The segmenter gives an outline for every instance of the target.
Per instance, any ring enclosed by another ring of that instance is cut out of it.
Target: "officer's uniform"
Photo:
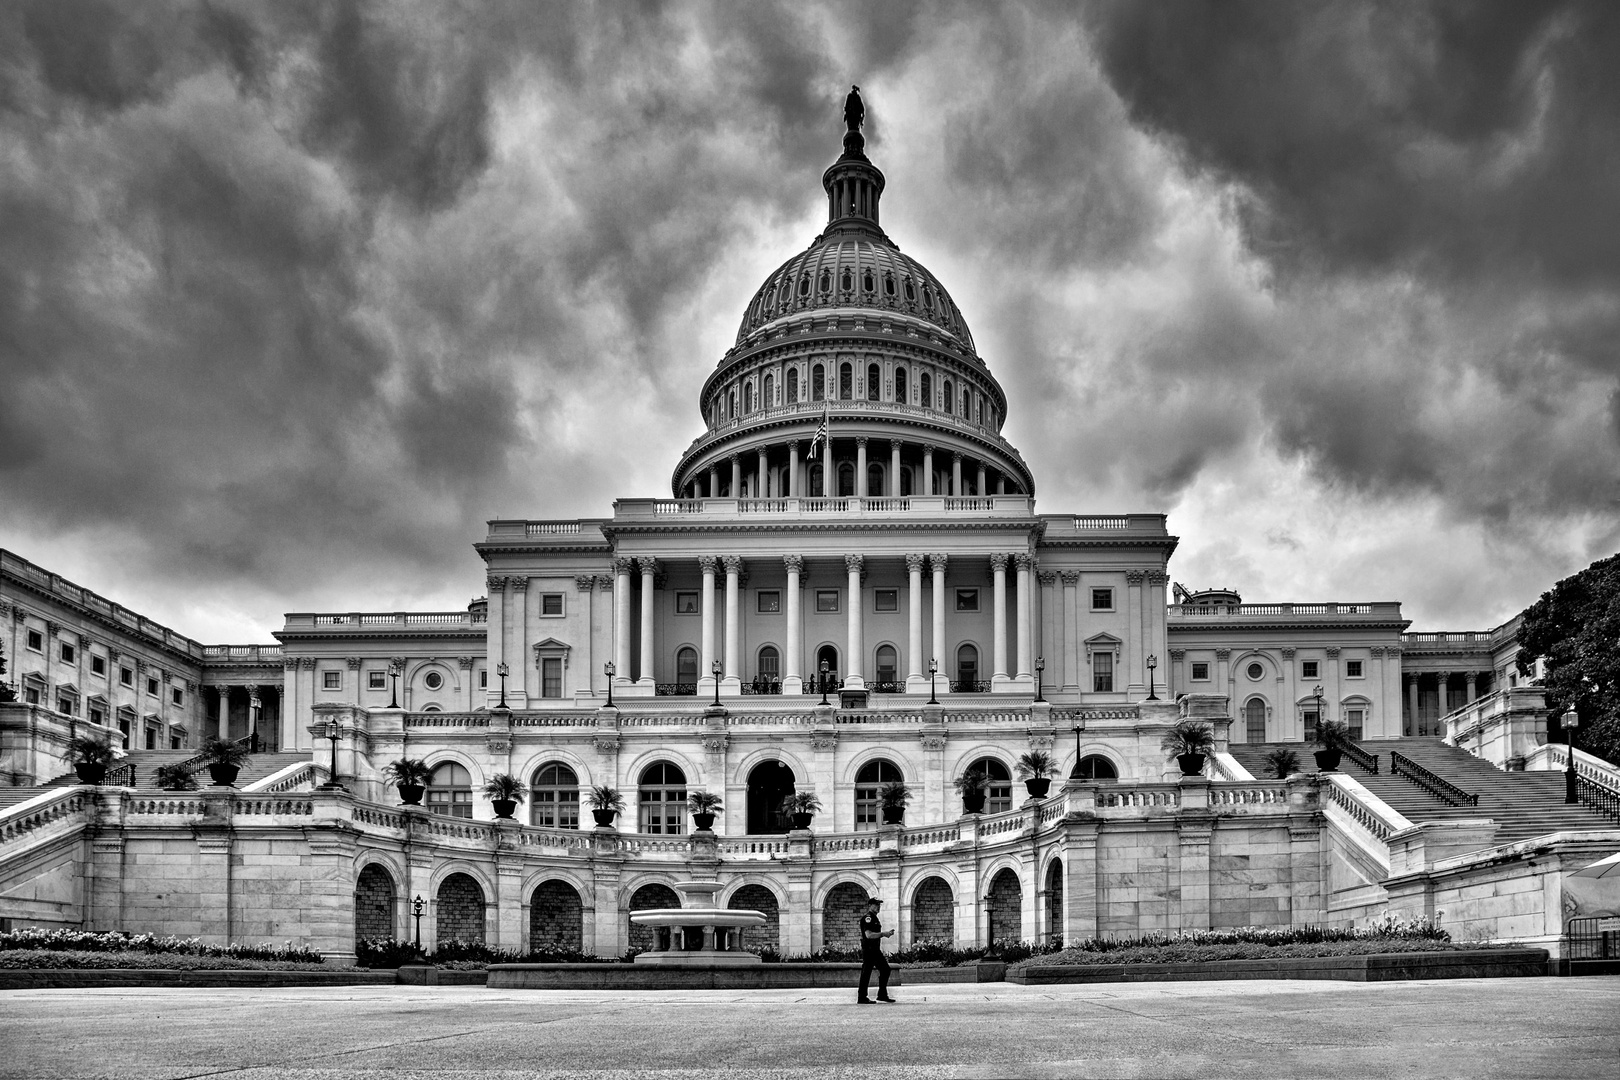
[[[868,912],[861,917],[859,924],[861,939],[862,965],[857,1002],[869,1002],[868,991],[871,973],[875,967],[879,973],[879,983],[877,1001],[892,1001],[887,992],[887,986],[890,975],[890,966],[881,950],[881,937],[868,937],[867,934],[882,934],[881,922],[875,912]]]

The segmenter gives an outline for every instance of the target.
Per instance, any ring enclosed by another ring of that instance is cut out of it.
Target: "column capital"
[[[1226,661],[1230,659],[1231,650],[1228,648],[1218,648],[1214,651],[1217,661]]]
[[[921,573],[926,556],[921,554],[908,554],[904,557],[908,573]]]
[[[1372,656],[1376,658],[1380,658],[1384,656],[1385,652],[1385,648],[1382,646],[1372,646],[1369,651]]]
[[[1009,555],[1005,553],[994,553],[989,556],[992,571],[1000,571],[1004,572],[1007,568],[1009,560]]]
[[[214,688],[221,698],[227,698],[230,692],[233,684],[225,683],[215,684]]]
[[[525,575],[511,576],[507,578],[507,583],[509,588],[520,591],[525,590],[528,586],[531,580],[529,576]]]
[[[727,574],[740,574],[743,569],[743,558],[739,555],[724,555],[721,560]]]
[[[589,592],[593,590],[595,586],[595,579],[594,575],[580,575],[576,577],[576,587],[579,592]]]
[[[1335,646],[1331,646],[1324,649],[1325,653],[1328,658],[1337,659],[1340,655],[1341,649]]]
[[[407,658],[403,656],[395,656],[390,658],[390,669],[399,672],[403,674],[407,662]]]
[[[958,451],[952,451],[952,458],[953,464],[961,463],[964,459],[964,455]]]
[[[250,704],[256,706],[261,704],[260,691],[260,684],[246,684],[245,688],[249,694],[250,700]]]
[[[470,656],[457,656],[457,663],[460,670],[469,671],[473,668],[474,662],[474,657]]]
[[[868,445],[869,437],[864,435],[858,435],[855,440],[858,447],[864,448]]]
[[[652,557],[638,557],[636,561],[640,570],[643,575],[656,574],[658,569],[658,563],[656,558]]]
[[[352,671],[360,669],[362,661],[360,657],[356,656],[346,657],[346,665],[348,669]]]
[[[727,459],[734,465],[740,465],[741,453],[736,450],[728,455]]]
[[[1125,575],[1127,580],[1128,585],[1133,586],[1140,587],[1145,579],[1145,572],[1141,570],[1128,570]]]
[[[929,558],[931,569],[942,573],[946,571],[948,563],[948,556],[942,553],[930,553]]]
[[[793,440],[789,440],[786,444],[789,449],[792,453],[797,454],[800,446],[800,440],[795,439]]]
[[[601,575],[596,578],[597,588],[604,591],[611,591],[614,586],[614,577],[606,575]]]
[[[701,570],[705,573],[711,574],[719,572],[720,567],[720,561],[717,556],[709,555],[703,555],[698,557],[698,562]]]
[[[1040,571],[1037,575],[1038,582],[1044,587],[1050,587],[1056,584],[1059,576],[1058,572],[1052,571]]]
[[[1080,577],[1080,571],[1061,571],[1060,576],[1065,587],[1074,587],[1078,585]]]
[[[627,575],[632,574],[635,570],[635,560],[627,557],[618,557],[613,560],[613,566],[616,574],[623,575]]]
[[[862,571],[864,566],[864,556],[860,554],[845,554],[846,570],[851,573],[858,573]]]
[[[1037,565],[1037,561],[1034,555],[1027,553],[1015,553],[1014,558],[1017,568],[1021,571],[1027,571],[1035,569]]]
[[[1448,670],[1439,670],[1434,673],[1437,679],[1442,682],[1449,680],[1452,672]]]
[[[1292,660],[1295,658],[1296,650],[1292,647],[1284,647],[1279,650],[1280,654],[1284,660]]]
[[[503,576],[489,576],[486,583],[488,593],[492,595],[498,592],[504,592],[507,579]]]
[[[1145,578],[1147,583],[1151,585],[1158,585],[1162,586],[1168,584],[1170,580],[1170,576],[1167,572],[1160,570],[1151,570],[1145,572]]]
[[[1185,657],[1185,649],[1169,649],[1169,654],[1172,662],[1181,662]]]
[[[804,566],[804,560],[802,555],[793,554],[783,556],[784,566],[789,573],[802,573]]]
[[[934,453],[936,446],[930,443],[924,443],[922,446],[922,450],[924,454],[930,456]]]

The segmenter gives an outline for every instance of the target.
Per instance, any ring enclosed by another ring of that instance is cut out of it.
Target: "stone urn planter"
[[[1315,751],[1313,755],[1318,769],[1322,771],[1334,771],[1338,769],[1342,756],[1342,751],[1336,747],[1331,747]]]
[[[901,806],[895,807],[882,807],[882,823],[886,825],[904,825],[905,808]]]
[[[1026,789],[1029,796],[1033,798],[1044,798],[1048,793],[1051,783],[1051,777],[1042,777],[1038,778],[1030,778],[1025,780]]]
[[[964,793],[962,797],[963,805],[963,813],[968,814],[979,814],[983,812],[987,797],[985,793],[981,791],[973,793]]]
[[[497,818],[504,819],[513,819],[517,805],[517,801],[512,799],[492,799],[491,803]]]
[[[425,786],[418,784],[397,784],[396,789],[403,805],[412,806],[420,806],[425,793]]]
[[[697,831],[712,831],[716,816],[714,813],[698,812],[692,815],[694,826]]]
[[[605,809],[594,809],[591,811],[597,827],[613,827],[614,821],[619,811],[609,808]]]
[[[209,763],[207,767],[213,786],[233,786],[240,772],[240,767],[232,764]]]
[[[1184,776],[1196,776],[1202,774],[1206,760],[1206,755],[1200,753],[1178,754],[1176,760]]]
[[[98,763],[75,763],[74,769],[79,781],[85,784],[99,784],[104,781],[107,770],[107,765]]]
[[[793,830],[809,830],[814,817],[813,813],[801,813],[795,812],[790,815],[791,819],[791,826]]]

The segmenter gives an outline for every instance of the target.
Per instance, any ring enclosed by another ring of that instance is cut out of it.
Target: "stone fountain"
[[[761,964],[760,957],[742,948],[742,933],[745,928],[764,925],[768,918],[757,910],[720,908],[715,903],[715,895],[724,885],[715,879],[675,883],[674,887],[682,896],[682,907],[633,912],[630,916],[631,923],[655,928],[656,942],[654,949],[637,955],[633,964],[673,967],[747,966]]]

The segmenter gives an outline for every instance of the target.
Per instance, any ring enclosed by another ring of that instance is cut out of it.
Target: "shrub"
[[[280,945],[270,942],[257,944],[231,943],[222,946],[204,944],[199,939],[147,934],[133,935],[126,932],[93,932],[61,929],[51,930],[26,928],[0,933],[0,952],[12,950],[59,951],[110,953],[126,952],[240,959],[321,964],[325,962],[322,954],[287,941]]]
[[[155,778],[158,788],[168,791],[185,791],[196,790],[198,786],[196,778],[192,771],[180,763],[172,763],[157,767]]]
[[[705,813],[714,813],[724,808],[721,797],[717,794],[696,789],[689,791],[688,800],[689,811],[694,814]]]
[[[235,741],[213,737],[202,743],[199,753],[207,764],[241,767],[251,756],[247,747]]]
[[[812,792],[800,792],[796,791],[784,798],[781,808],[784,813],[816,814],[822,810],[822,805],[818,797]]]
[[[905,810],[913,794],[908,785],[901,781],[891,781],[884,784],[879,791],[880,804],[884,809],[895,810]]]
[[[484,784],[483,793],[491,800],[503,800],[522,802],[527,794],[520,780],[507,773],[496,773]]]
[[[359,938],[356,943],[357,965],[366,968],[396,968],[404,964],[423,962],[424,958],[411,941],[401,941],[391,938]]]
[[[1209,724],[1187,720],[1179,722],[1165,734],[1161,742],[1161,749],[1170,757],[1194,754],[1208,755],[1213,752],[1215,744],[1213,731]]]
[[[1020,779],[1045,778],[1053,775],[1056,769],[1056,763],[1051,754],[1041,750],[1031,750],[1022,755],[1017,762],[1017,774]]]
[[[988,773],[978,768],[971,768],[952,781],[957,793],[966,796],[985,790],[989,785],[990,779]]]
[[[1316,724],[1314,734],[1315,742],[1326,748],[1336,748],[1351,744],[1349,725],[1342,721],[1323,719]]]
[[[1275,779],[1285,779],[1289,776],[1300,771],[1300,761],[1298,755],[1294,750],[1284,747],[1275,747],[1265,755],[1265,760]]]
[[[383,770],[383,775],[387,781],[396,785],[408,785],[425,786],[431,778],[433,770],[424,759],[416,758],[402,757],[388,763]]]
[[[625,801],[623,795],[615,788],[609,785],[594,785],[587,796],[586,801],[590,809],[605,810],[609,809],[620,812],[624,811]]]
[[[91,737],[79,736],[71,739],[67,747],[68,753],[75,764],[98,765],[108,765],[118,756],[108,741]]]

